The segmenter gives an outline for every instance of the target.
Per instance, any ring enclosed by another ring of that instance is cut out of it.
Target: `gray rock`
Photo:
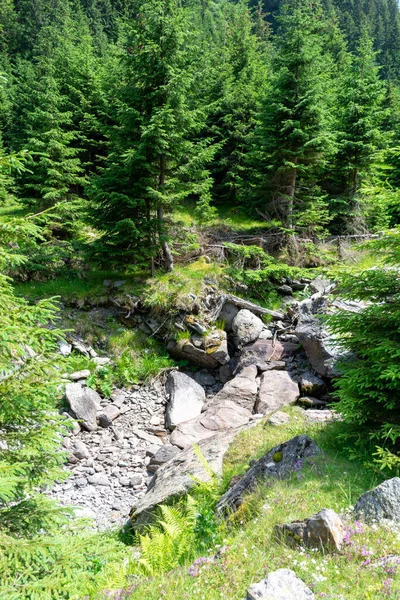
[[[98,422],[101,427],[106,428],[110,427],[115,419],[121,414],[119,408],[114,404],[109,404],[103,409],[102,413],[98,417]]]
[[[292,570],[286,569],[280,569],[271,573],[263,580],[259,583],[251,585],[247,593],[247,600],[315,600],[315,595],[305,584]]]
[[[110,363],[111,361],[112,360],[108,357],[94,357],[93,359],[94,363],[98,366],[103,366]]]
[[[300,385],[301,391],[303,396],[311,396],[317,398],[325,392],[326,386],[324,380],[310,372],[305,372],[302,376],[300,380]]]
[[[227,344],[225,339],[222,343],[222,347],[221,354],[217,351],[219,347],[215,347],[214,352],[210,352],[200,346],[199,348],[195,346],[192,340],[184,340],[177,342],[173,341],[169,342],[167,348],[173,357],[182,360],[187,360],[195,365],[203,368],[212,369],[218,368],[222,364],[229,361],[229,355],[227,355]],[[204,342],[201,339],[201,344]]]
[[[181,372],[173,371],[168,374],[166,385],[166,390],[169,397],[169,403],[166,410],[166,427],[172,430],[180,423],[187,421],[200,415],[205,399],[205,392],[203,388],[191,378]]]
[[[99,473],[98,473],[94,475],[89,475],[87,479],[90,484],[98,486],[110,486],[111,484],[107,476],[103,474]]]
[[[258,386],[256,381],[257,373],[257,368],[254,366],[248,366],[241,370],[241,372],[233,379],[226,383],[220,392],[217,393],[212,400],[213,405],[229,400],[252,412],[257,398]]]
[[[268,424],[274,426],[281,426],[288,423],[290,420],[290,416],[287,414],[281,411],[277,411],[270,416],[267,421]]]
[[[292,547],[296,547],[300,545],[313,549],[318,549],[331,552],[340,552],[342,548],[344,539],[344,529],[342,519],[331,509],[322,509],[321,511],[307,519],[301,521],[297,521],[287,524],[283,524],[275,526],[274,531],[276,537]]]
[[[265,372],[261,376],[260,389],[256,409],[257,413],[266,414],[272,410],[276,410],[287,405],[295,404],[300,395],[298,384],[293,380],[287,371],[278,371],[274,370]]]
[[[231,401],[226,400],[216,405],[209,407],[203,414],[196,418],[178,425],[172,433],[169,441],[180,448],[187,448],[203,440],[213,436],[219,431],[223,430],[227,430],[245,425],[250,421],[252,415],[250,411]]]
[[[244,495],[254,490],[259,481],[263,481],[270,485],[275,479],[283,479],[288,477],[295,471],[302,467],[305,462],[322,453],[322,452],[312,439],[305,435],[300,435],[273,448],[253,465],[239,481],[221,497],[216,508],[217,513],[221,515],[228,515],[230,511],[236,511],[242,503]]]
[[[90,370],[86,369],[84,370],[78,371],[73,373],[70,375],[70,379],[74,381],[77,381],[81,379],[85,379],[89,377],[91,373],[90,374]]]
[[[373,489],[368,491],[361,495],[354,508],[356,517],[363,520],[368,524],[376,523],[378,524],[393,523],[400,524],[400,477],[395,477],[385,481]]]
[[[72,345],[68,343],[63,340],[59,340],[58,342],[58,346],[60,354],[65,357],[66,357],[70,355],[72,351]]]
[[[299,397],[298,404],[306,408],[324,408],[327,404],[327,402],[310,396],[304,396],[300,398]]]
[[[160,466],[171,460],[181,453],[181,452],[176,446],[172,445],[165,445],[160,448],[157,451],[151,458],[150,464]]]
[[[321,511],[306,520],[306,525],[304,533],[304,541],[306,546],[310,548],[318,548],[336,552],[340,552],[343,544],[344,530],[343,524],[341,518],[331,509],[322,509]]]
[[[222,384],[224,384],[231,380],[233,377],[233,375],[230,364],[225,364],[220,367],[219,372],[219,377]]]
[[[213,386],[217,383],[215,378],[209,371],[205,370],[201,370],[198,372],[193,374],[193,378],[200,386],[204,387],[204,386],[208,387]]]
[[[241,309],[234,319],[232,325],[232,332],[234,337],[234,341],[237,347],[240,348],[247,344],[253,342],[257,339],[264,328],[264,324],[261,319],[248,310],[246,309]]]
[[[285,365],[284,360],[291,357],[297,349],[299,345],[286,342],[282,343],[276,340],[275,341],[262,339],[258,339],[257,341],[244,347],[241,352],[236,370],[237,373],[246,366],[252,365],[256,365],[259,371],[263,371],[270,370],[273,363],[279,362],[284,367]]]
[[[315,293],[327,294],[334,289],[335,285],[334,283],[327,279],[320,276],[317,277],[317,278],[310,282],[309,286],[312,292]]]
[[[269,340],[273,338],[273,334],[271,330],[267,329],[263,329],[263,330],[260,334],[258,339],[261,340]]]
[[[327,329],[322,325],[318,315],[322,315],[327,310],[325,298],[317,294],[309,299],[305,300],[299,304],[299,318],[295,333],[305,351],[312,366],[318,374],[327,377],[332,377],[339,374],[334,365],[343,354],[335,344],[334,340]]]
[[[81,440],[77,439],[74,441],[73,448],[73,453],[77,458],[81,460],[90,458],[90,453],[87,447]]]
[[[151,480],[146,493],[137,503],[131,513],[131,524],[136,528],[146,524],[151,520],[158,505],[166,502],[168,499],[186,494],[198,481],[207,482],[211,480],[213,471],[219,477],[222,473],[223,458],[233,439],[241,429],[231,430],[220,432],[210,438],[199,443],[200,454],[191,447],[182,452],[177,456],[160,467]]]
[[[135,474],[130,478],[129,483],[130,486],[133,487],[142,485],[143,482],[143,478],[141,474]]]
[[[231,333],[233,322],[240,309],[232,303],[228,301],[223,306],[218,318],[224,321],[225,325],[225,330]]]
[[[81,426],[88,431],[93,431],[97,429],[97,411],[100,406],[100,396],[95,391],[88,388],[84,388],[78,383],[70,383],[66,385],[66,398],[73,414],[77,420],[81,422]]]

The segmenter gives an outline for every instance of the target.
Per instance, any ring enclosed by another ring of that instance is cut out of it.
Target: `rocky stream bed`
[[[204,367],[196,372],[171,369],[149,384],[113,391],[111,398],[103,398],[85,384],[90,371],[77,372],[71,375],[65,389],[70,417],[75,419],[73,429],[63,440],[64,448],[70,453],[66,468],[71,474],[65,482],[58,483],[50,493],[63,504],[75,506],[77,514],[93,518],[101,529],[125,523],[134,506],[135,519],[143,522],[156,506],[172,495],[186,492],[193,483],[193,477],[208,478],[193,453],[193,444],[199,444],[202,452],[216,472],[221,472],[223,457],[233,438],[238,432],[266,418],[275,419],[277,425],[286,416],[278,411],[284,406],[297,403],[307,410],[307,418],[323,422],[337,416],[325,406],[329,400],[329,379],[334,372],[335,351],[328,334],[319,323],[316,313],[327,310],[327,283],[317,282],[314,286],[314,295],[300,303],[291,302],[286,314],[276,313],[268,327],[253,310],[234,305],[229,298],[219,307],[225,322],[225,331],[215,331],[206,337],[194,329],[192,338],[171,351],[181,356],[189,354],[193,363]],[[201,348],[208,339],[212,347]],[[99,365],[108,357],[100,357]]]

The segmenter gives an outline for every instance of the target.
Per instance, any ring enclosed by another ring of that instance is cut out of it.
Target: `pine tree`
[[[225,33],[224,40],[214,39],[214,55],[207,71],[208,78],[211,70],[216,73],[210,100],[212,106],[208,119],[208,127],[211,135],[223,144],[212,161],[211,170],[214,180],[214,197],[219,201],[239,202],[247,165],[245,161],[248,150],[248,138],[254,129],[260,99],[265,91],[269,68],[268,61],[269,57],[268,28],[259,6],[257,16],[257,33],[254,32],[254,21],[246,3],[227,5],[220,27]]]
[[[319,5],[305,1],[300,2],[289,0],[284,6],[279,17],[279,28],[275,41],[275,53],[273,61],[274,73],[269,90],[264,100],[258,129],[255,136],[253,157],[256,174],[255,183],[259,203],[264,203],[263,212],[279,214],[288,230],[294,230],[297,224],[303,227],[316,218],[314,225],[323,224],[326,217],[326,209],[322,195],[316,186],[318,172],[325,163],[332,149],[332,144],[327,103],[330,61],[325,60],[322,52],[320,32],[322,21]],[[311,209],[312,219],[306,216]]]
[[[353,195],[357,193],[361,180],[371,170],[377,150],[383,146],[385,139],[381,127],[384,116],[383,104],[385,95],[383,82],[379,78],[379,69],[375,61],[375,53],[372,46],[372,41],[365,30],[360,43],[358,54],[354,57],[346,75],[341,93],[339,97],[340,125],[338,164],[349,190]]]
[[[161,247],[163,263],[167,270],[173,269],[173,257],[169,243],[165,212],[191,194],[196,199],[198,207],[203,213],[209,209],[211,180],[205,166],[215,150],[206,141],[195,141],[205,119],[204,111],[192,103],[195,81],[195,52],[191,42],[191,26],[187,12],[173,0],[151,0],[138,6],[136,19],[130,22],[123,50],[121,74],[124,81],[117,92],[117,124],[111,135],[108,163],[101,176],[93,181],[89,191],[97,224],[106,234],[104,241],[128,254],[142,244],[142,257]]]
[[[16,66],[17,82],[14,87],[14,100],[12,129],[9,134],[13,148],[18,149],[25,148],[31,152],[34,159],[30,169],[31,173],[25,173],[23,179],[18,181],[22,198],[41,207],[47,207],[70,198],[79,192],[85,182],[78,148],[72,144],[79,134],[73,127],[72,111],[68,110],[67,99],[60,89],[60,84],[57,79],[56,56],[59,48],[58,43],[59,32],[50,27],[41,29],[40,40],[35,51],[34,61],[20,59]]]

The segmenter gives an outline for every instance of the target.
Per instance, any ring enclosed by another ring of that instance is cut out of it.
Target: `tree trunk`
[[[296,188],[297,170],[296,166],[290,171],[290,176],[288,188],[289,194],[288,193],[289,200],[288,198],[287,219],[287,224],[289,229],[293,229],[294,227],[293,219],[294,201]],[[294,164],[297,165],[297,156],[294,160]]]
[[[159,221],[159,229],[160,241],[163,253],[164,265],[167,271],[173,271],[174,265],[173,257],[168,241],[164,237],[163,233],[164,225],[164,212],[162,206],[157,207],[157,217]],[[160,161],[159,189],[164,185],[165,181],[166,161],[165,156],[161,156]]]
[[[354,196],[357,192],[358,190],[358,170],[356,167],[353,171],[353,180],[352,182],[353,192]]]

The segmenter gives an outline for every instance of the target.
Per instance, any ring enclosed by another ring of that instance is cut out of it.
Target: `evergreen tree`
[[[338,162],[340,171],[347,183],[348,188],[353,195],[357,193],[361,180],[371,169],[377,150],[383,146],[385,138],[381,128],[384,116],[383,104],[385,95],[383,82],[379,79],[379,69],[376,64],[371,40],[365,30],[360,43],[358,54],[354,57],[344,80],[341,94],[339,95],[340,129]]]
[[[138,6],[136,19],[129,24],[122,60],[122,72],[123,82],[119,90],[117,124],[111,135],[108,163],[101,176],[92,182],[89,193],[93,201],[93,212],[98,227],[106,233],[104,240],[114,247],[128,253],[144,243],[150,253],[161,247],[164,266],[170,271],[173,267],[173,258],[168,238],[165,211],[179,204],[188,194],[197,199],[198,207],[203,213],[209,210],[211,180],[204,166],[215,150],[206,141],[195,141],[204,123],[205,115],[200,106],[192,104],[195,81],[195,50],[191,43],[191,26],[187,12],[173,0],[151,0]]]
[[[78,133],[73,127],[72,111],[68,110],[66,97],[62,94],[57,77],[56,61],[58,32],[51,28],[43,28],[40,35],[40,43],[36,48],[34,61],[19,59],[16,68],[18,80],[15,85],[12,129],[9,133],[11,144],[16,149],[25,148],[31,152],[34,159],[30,169],[31,173],[25,173],[23,179],[18,181],[22,199],[46,207],[69,198],[74,194],[78,193],[85,181],[79,156],[79,148],[73,146],[73,141],[77,139]]]
[[[257,17],[257,33],[253,31],[254,21],[245,3],[229,4],[223,15],[223,21],[220,26],[226,32],[224,41],[214,40],[214,56],[207,72],[209,78],[211,69],[216,72],[211,93],[211,108],[208,120],[209,133],[217,140],[222,142],[221,147],[214,158],[211,169],[214,180],[214,197],[218,200],[237,202],[240,196],[247,167],[245,161],[248,150],[248,139],[254,128],[260,99],[265,91],[269,68],[268,61],[268,29],[259,6]]]
[[[322,196],[315,185],[319,169],[324,165],[332,149],[332,140],[329,125],[327,98],[327,88],[329,81],[329,61],[324,60],[320,38],[321,16],[318,4],[302,1],[287,0],[279,17],[279,29],[275,41],[275,53],[273,61],[274,73],[269,91],[264,99],[259,128],[256,132],[253,155],[258,202],[264,204],[263,211],[279,214],[288,230],[293,230],[297,224],[304,227],[310,219],[307,214],[310,210],[316,226],[324,223],[326,212]]]

